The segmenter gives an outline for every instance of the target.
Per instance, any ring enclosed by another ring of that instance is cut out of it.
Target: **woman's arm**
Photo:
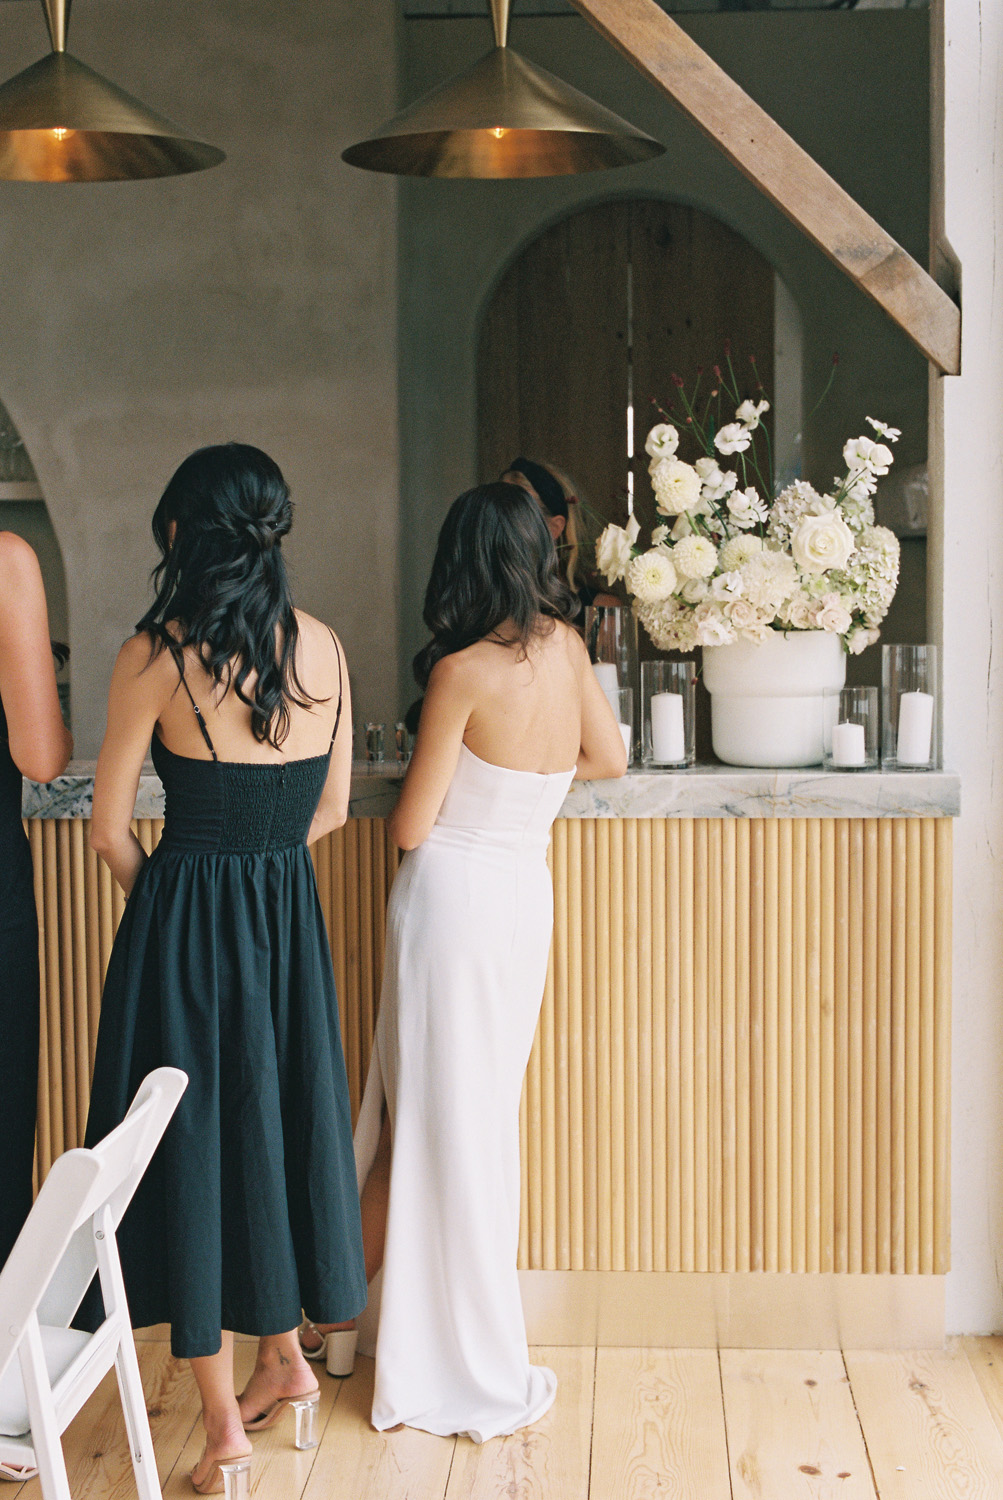
[[[63,772],[72,754],[73,742],[61,716],[52,657],[44,587],[37,558],[29,544],[11,532],[0,534],[0,694],[6,715],[11,756],[22,774],[32,780],[46,783]]]
[[[111,679],[106,733],[99,756],[95,779],[90,843],[128,896],[147,857],[131,827],[139,779],[157,721],[164,709],[179,681],[171,656],[164,651],[151,662],[149,636],[133,636],[120,650]]]
[[[340,663],[342,688],[342,704],[338,730],[333,745],[327,778],[308,833],[307,843],[312,843],[326,834],[344,825],[348,816],[351,785],[352,759],[352,709],[347,664],[340,642],[334,641]]]
[[[442,658],[432,670],[424,699],[414,752],[405,777],[399,801],[388,822],[390,834],[400,849],[410,850],[422,843],[432,829],[455,771],[463,736],[473,707],[475,682],[469,663],[456,655]]]
[[[580,647],[581,713],[581,746],[575,773],[575,780],[609,779],[623,777],[627,768],[627,755],[618,723],[611,706],[600,686],[583,645],[579,642]]]

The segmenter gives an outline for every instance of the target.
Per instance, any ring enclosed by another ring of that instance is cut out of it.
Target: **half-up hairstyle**
[[[500,481],[476,487],[462,494],[452,505],[442,526],[425,599],[424,618],[433,638],[414,659],[414,673],[423,690],[437,661],[491,635],[510,622],[515,634],[506,635],[504,643],[526,651],[533,637],[553,629],[553,620],[573,621],[579,605],[561,576],[557,556],[539,504],[517,484]]]
[[[216,684],[231,687],[251,711],[251,728],[256,739],[279,748],[289,732],[289,703],[306,708],[316,701],[305,692],[295,667],[298,628],[280,544],[293,522],[290,492],[278,466],[267,454],[252,446],[232,442],[199,449],[184,460],[170,480],[153,515],[152,531],[162,556],[152,575],[156,599],[135,628],[151,635],[153,655],[167,648],[181,667],[184,648],[193,647]],[[252,673],[255,679],[250,692],[245,687]]]

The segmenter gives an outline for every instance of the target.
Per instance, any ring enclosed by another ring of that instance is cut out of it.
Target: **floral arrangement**
[[[895,594],[899,568],[899,543],[891,530],[875,524],[872,499],[879,478],[888,473],[899,431],[867,417],[874,436],[852,438],[842,449],[847,472],[833,481],[832,492],[823,494],[801,479],[789,484],[774,499],[769,434],[761,419],[770,408],[767,400],[740,399],[730,356],[726,354],[727,373],[714,366],[715,384],[701,413],[696,405],[700,384],[689,399],[679,376],[673,377],[686,415],[682,425],[704,451],[691,465],[679,457],[680,427],[668,419],[651,428],[645,443],[657,512],[667,520],[653,529],[648,548],[639,546],[640,528],[633,516],[625,527],[607,525],[596,546],[597,564],[610,584],[623,579],[639,619],[659,649],[688,651],[699,645],[726,645],[741,639],[762,643],[769,631],[823,630],[840,636],[848,653],[857,654],[878,639],[880,625]],[[735,403],[734,420],[720,424],[722,395]]]

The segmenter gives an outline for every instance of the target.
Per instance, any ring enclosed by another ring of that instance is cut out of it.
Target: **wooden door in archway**
[[[755,385],[748,359],[753,354],[768,391],[773,383],[774,275],[772,267],[747,241],[709,214],[681,204],[646,199],[608,201],[577,212],[546,230],[517,256],[500,281],[483,317],[478,354],[479,471],[482,482],[497,477],[517,453],[551,461],[573,478],[586,502],[587,529],[594,535],[609,520],[625,520],[629,477],[632,473],[636,512],[643,525],[655,518],[643,439],[655,418],[652,399],[667,405],[674,398],[673,372],[692,382],[699,366],[713,366],[729,338],[743,394],[751,394]],[[629,456],[628,413],[633,409],[634,457]]]

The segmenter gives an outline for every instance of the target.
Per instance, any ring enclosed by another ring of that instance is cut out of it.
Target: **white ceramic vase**
[[[716,755],[727,764],[754,767],[794,767],[821,764],[823,757],[825,693],[839,690],[845,682],[845,654],[840,636],[822,631],[771,632],[762,644],[744,641],[703,649],[703,677],[711,698],[712,743]]]

